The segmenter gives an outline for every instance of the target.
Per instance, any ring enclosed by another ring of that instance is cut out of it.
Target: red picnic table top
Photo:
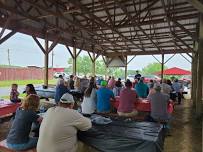
[[[151,110],[151,106],[149,100],[145,99],[139,99],[139,101],[134,103],[134,106],[136,110],[144,112],[150,112]],[[116,101],[112,102],[113,107],[117,109],[119,105],[119,102],[120,98],[121,97],[117,96],[115,97]],[[173,112],[173,104],[171,101],[168,106],[168,112],[171,113]]]
[[[16,110],[20,105],[20,103],[13,103],[8,100],[1,100],[0,103],[0,117],[11,113],[14,113]]]

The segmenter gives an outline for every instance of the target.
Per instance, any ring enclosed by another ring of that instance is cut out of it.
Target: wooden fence
[[[27,68],[0,68],[0,81],[7,80],[24,80],[39,79],[43,79],[44,77],[44,69],[42,68],[33,67],[29,67]],[[53,69],[49,69],[49,79],[52,79],[53,77]]]

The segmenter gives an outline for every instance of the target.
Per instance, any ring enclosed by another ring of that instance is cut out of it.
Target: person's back
[[[134,107],[134,103],[135,103],[137,99],[137,95],[135,91],[129,88],[126,88],[122,90],[120,94],[120,100],[118,110],[120,112],[129,113],[133,111]]]
[[[167,110],[169,99],[169,95],[159,92],[157,92],[155,93],[150,95],[148,98],[151,104],[151,117],[154,119],[168,120],[169,119],[169,115]]]
[[[63,95],[64,94],[70,91],[68,89],[64,84],[61,84],[57,86],[56,89],[55,98],[55,102],[58,103],[60,99]]]
[[[7,137],[7,146],[11,149],[18,151],[24,150],[36,147],[37,143],[37,138],[28,136],[30,135],[31,127],[33,122],[41,121],[41,120],[37,114],[36,111],[38,108],[40,99],[39,98],[37,95],[31,94],[33,95],[28,95],[23,101],[21,107],[18,108],[16,112],[15,117],[12,123],[9,133]]]
[[[109,81],[108,84],[108,88],[113,89],[116,83],[115,79],[114,78],[113,76]]]
[[[67,82],[69,82],[68,86],[69,84],[69,89],[73,90],[74,88],[74,80],[72,79],[71,79]]]
[[[135,89],[139,97],[144,98],[146,98],[149,92],[149,88],[148,87],[144,82],[140,80],[140,81],[135,87]]]
[[[56,86],[60,85],[61,81],[64,81],[64,79],[62,75],[59,75],[56,85]]]
[[[90,114],[95,112],[96,108],[96,99],[97,101],[96,94],[96,90],[94,87],[91,92],[91,95],[88,97],[84,96],[84,97],[83,101],[81,105],[82,109],[82,113],[86,114]]]
[[[91,127],[91,121],[88,119],[82,116],[81,114],[76,111],[72,109],[60,107],[56,106],[58,107],[53,107],[48,110],[41,124],[40,130],[40,134],[37,146],[37,152],[75,152],[77,148],[77,130],[85,131]]]
[[[172,85],[173,89],[177,92],[180,92],[181,88],[181,86],[179,82],[177,81],[175,81]]]
[[[161,86],[161,92],[166,94],[170,95],[171,91],[172,91],[171,86],[166,83],[162,83]]]
[[[110,112],[110,99],[113,98],[114,98],[114,94],[113,93],[110,89],[103,87],[102,87],[98,90],[97,91],[97,111],[100,112]]]
[[[173,90],[175,91],[176,95],[178,98],[178,104],[181,104],[182,92],[182,87],[180,83],[179,84],[178,79],[176,79],[172,85]],[[176,98],[175,96],[174,100]]]

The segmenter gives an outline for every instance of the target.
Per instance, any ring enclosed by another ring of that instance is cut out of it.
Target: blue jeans
[[[13,144],[7,143],[8,148],[10,148],[10,149],[18,151],[31,149],[36,147],[38,139],[39,138],[31,137],[30,137],[28,142],[27,143],[19,144]]]

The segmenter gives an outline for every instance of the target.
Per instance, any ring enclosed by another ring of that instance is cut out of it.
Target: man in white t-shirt
[[[75,152],[77,149],[77,130],[79,130],[83,131],[87,130],[92,127],[91,121],[87,118],[83,117],[81,114],[74,110],[73,109],[74,101],[73,96],[68,93],[65,93],[61,98],[58,106],[50,108],[46,113],[40,127],[40,131],[39,138],[37,146],[37,152]]]

